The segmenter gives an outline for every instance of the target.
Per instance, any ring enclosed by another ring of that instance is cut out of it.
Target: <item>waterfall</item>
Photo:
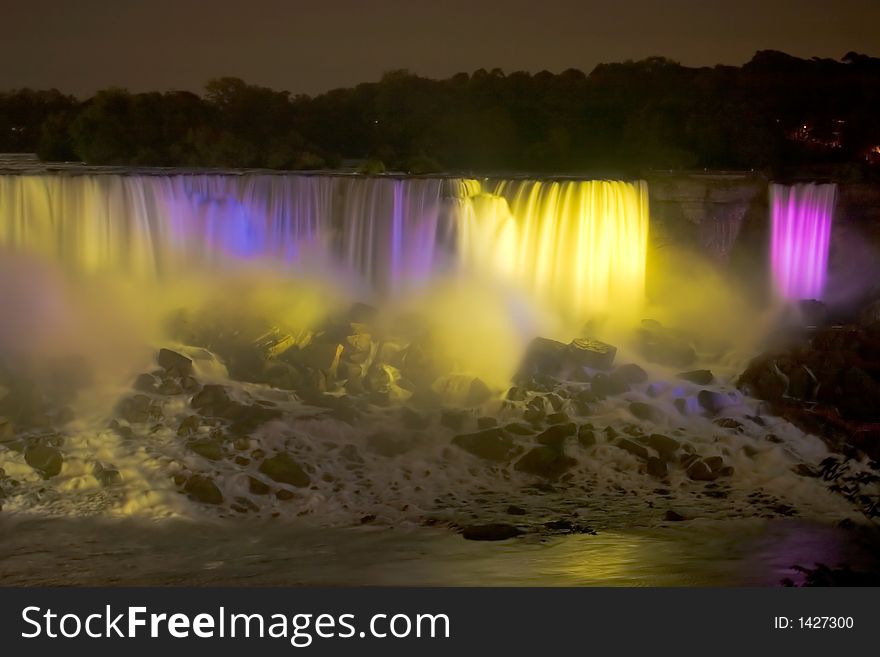
[[[648,222],[648,184],[613,181],[501,181],[484,182],[482,193],[473,195],[470,212],[463,217],[460,244],[461,257],[466,265],[505,277],[569,317],[582,319],[595,314],[628,315],[638,309],[644,293]]]
[[[774,283],[778,293],[785,299],[821,299],[826,279],[831,227],[837,189],[835,184],[811,184],[789,185],[772,184],[770,188],[770,204],[772,215],[771,263]]]
[[[476,180],[459,178],[410,178],[271,174],[184,174],[166,175],[0,175],[0,247],[39,253],[76,271],[173,280],[178,274],[253,263],[303,270],[321,263],[359,287],[359,292],[380,299],[411,292],[447,271],[487,276],[513,284],[567,316],[579,319],[592,312],[615,313],[636,307],[643,294],[648,220],[647,184],[601,181]]]

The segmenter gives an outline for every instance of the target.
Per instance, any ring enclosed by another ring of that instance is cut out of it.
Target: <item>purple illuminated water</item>
[[[825,285],[832,220],[836,195],[836,184],[799,184],[791,186],[773,184],[769,187],[772,219],[771,258],[774,285],[777,291],[783,298],[792,300],[807,299],[821,299]]]

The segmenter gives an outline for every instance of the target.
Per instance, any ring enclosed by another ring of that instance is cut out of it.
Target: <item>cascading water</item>
[[[509,386],[526,342],[561,326],[544,315],[555,313],[569,322],[560,334],[600,314],[630,320],[642,302],[649,221],[646,183],[244,174],[89,174],[0,176],[0,248],[41,255],[61,268],[13,253],[0,256],[0,304],[10,318],[0,324],[0,498],[4,512],[202,517],[210,509],[221,516],[310,517],[321,523],[349,525],[371,518],[398,526],[407,522],[508,522],[511,503],[529,511],[528,525],[545,528],[565,512],[598,528],[656,523],[657,477],[663,479],[664,503],[694,515],[738,518],[754,509],[756,489],[775,491],[764,506],[771,510],[782,500],[815,516],[844,517],[852,506],[826,490],[820,479],[796,476],[795,463],[819,464],[828,454],[820,442],[761,412],[756,401],[741,396],[713,361],[709,383],[675,379],[672,369],[645,361],[598,374],[585,365],[557,385],[553,374]],[[643,443],[674,453],[662,470],[645,471]],[[339,302],[324,277],[343,284],[348,299],[377,301],[377,311]],[[724,497],[703,496],[703,483],[716,475],[725,481]],[[619,361],[632,358],[623,330],[608,337],[620,343]],[[696,477],[685,470],[691,458],[702,459]],[[679,345],[678,333],[650,331]],[[574,346],[542,340],[571,354]],[[769,429],[785,444],[764,440]],[[613,353],[585,340],[586,348]]]
[[[324,257],[341,274],[366,284],[360,293],[382,298],[410,291],[455,267],[515,284],[568,318],[579,319],[590,313],[624,313],[638,306],[643,293],[648,220],[647,184],[603,181],[479,181],[463,179],[410,179],[280,175],[99,175],[67,176],[0,176],[0,246],[40,253],[78,270],[111,272],[153,278],[253,261],[279,266],[309,266]]]
[[[644,292],[648,225],[647,184],[605,181],[503,181],[485,182],[480,193],[473,195],[470,208],[463,218],[459,246],[462,259],[468,266],[502,276],[573,319],[607,313],[627,317],[640,306]]]
[[[138,277],[159,278],[202,269],[230,266],[238,262],[260,262],[277,266],[298,266],[327,255],[340,272],[365,283],[368,292],[383,294],[400,290],[404,284],[418,282],[444,265],[448,229],[443,220],[443,180],[358,179],[340,176],[210,175],[146,176],[109,175],[57,176],[0,176],[0,244],[13,249],[38,252],[78,270],[126,273]]]
[[[772,184],[770,188],[770,198],[772,225],[771,251],[773,279],[778,294],[788,300],[811,299],[822,299],[826,279],[831,228],[837,188],[835,184],[799,184],[791,186]]]

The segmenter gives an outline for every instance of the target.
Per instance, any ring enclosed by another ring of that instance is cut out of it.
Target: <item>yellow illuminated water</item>
[[[467,267],[506,279],[569,318],[582,320],[596,315],[613,315],[618,318],[629,318],[637,311],[643,301],[649,214],[647,186],[645,182],[593,181],[560,181],[548,182],[524,180],[485,182],[478,191],[471,187],[472,196],[463,215],[459,240],[460,255]]]

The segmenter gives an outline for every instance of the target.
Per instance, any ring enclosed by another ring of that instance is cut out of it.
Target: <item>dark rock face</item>
[[[570,343],[567,349],[569,357],[573,363],[579,366],[605,370],[610,369],[616,356],[617,348],[611,345],[589,337],[577,338]]]
[[[662,422],[665,416],[661,410],[650,404],[643,402],[633,402],[629,404],[629,409],[632,414],[639,419],[656,423]]]
[[[578,432],[577,436],[579,444],[584,447],[591,447],[595,445],[597,441],[596,440],[595,433],[592,427],[588,425],[582,425],[578,428]]]
[[[662,434],[655,434],[649,436],[647,443],[653,449],[664,459],[668,461],[673,460],[675,454],[680,447],[680,443],[676,440]]]
[[[561,450],[542,445],[530,450],[517,461],[513,468],[519,471],[549,479],[556,479],[577,463],[575,459],[569,457]]]
[[[105,488],[120,484],[122,480],[121,474],[117,468],[111,464],[96,462],[92,469],[92,474],[101,486]]]
[[[280,453],[263,461],[258,470],[274,481],[298,487],[307,487],[310,483],[310,477],[296,461],[288,453]]]
[[[467,540],[482,541],[499,541],[517,537],[525,532],[512,525],[500,523],[493,524],[477,525],[470,526],[463,528],[461,532],[463,537]]]
[[[616,446],[640,458],[647,460],[651,456],[649,450],[644,446],[628,438],[620,437],[615,443]]]
[[[539,337],[532,340],[528,347],[516,378],[517,381],[529,381],[536,378],[545,377],[554,377],[560,374],[564,366],[567,347],[564,343],[554,340]]]
[[[693,370],[689,371],[677,373],[676,378],[689,381],[698,385],[710,385],[714,380],[714,376],[710,370]]]
[[[192,360],[174,351],[164,348],[159,351],[157,358],[158,365],[168,372],[176,376],[188,376],[192,374]]]
[[[577,430],[577,426],[573,423],[567,423],[565,424],[557,424],[550,427],[536,437],[536,441],[541,444],[557,449],[561,449],[566,438],[575,434]]]
[[[505,461],[511,456],[514,449],[514,444],[512,439],[506,435],[502,429],[494,427],[479,432],[455,436],[452,440],[452,444],[474,455],[487,460],[496,461]]]
[[[875,458],[880,458],[880,441],[857,442],[855,437],[874,432],[871,428],[880,422],[880,329],[856,325],[845,325],[816,330],[807,339],[792,343],[788,349],[765,353],[752,360],[739,379],[738,385],[746,393],[767,401],[772,412],[823,438],[832,449],[858,449]]]
[[[205,504],[218,505],[223,503],[223,495],[212,479],[204,475],[192,475],[187,480],[184,486],[184,491],[194,500]]]
[[[42,443],[37,443],[26,448],[24,454],[25,462],[39,473],[46,479],[56,476],[61,472],[63,461],[63,457],[60,451],[54,446]]]

